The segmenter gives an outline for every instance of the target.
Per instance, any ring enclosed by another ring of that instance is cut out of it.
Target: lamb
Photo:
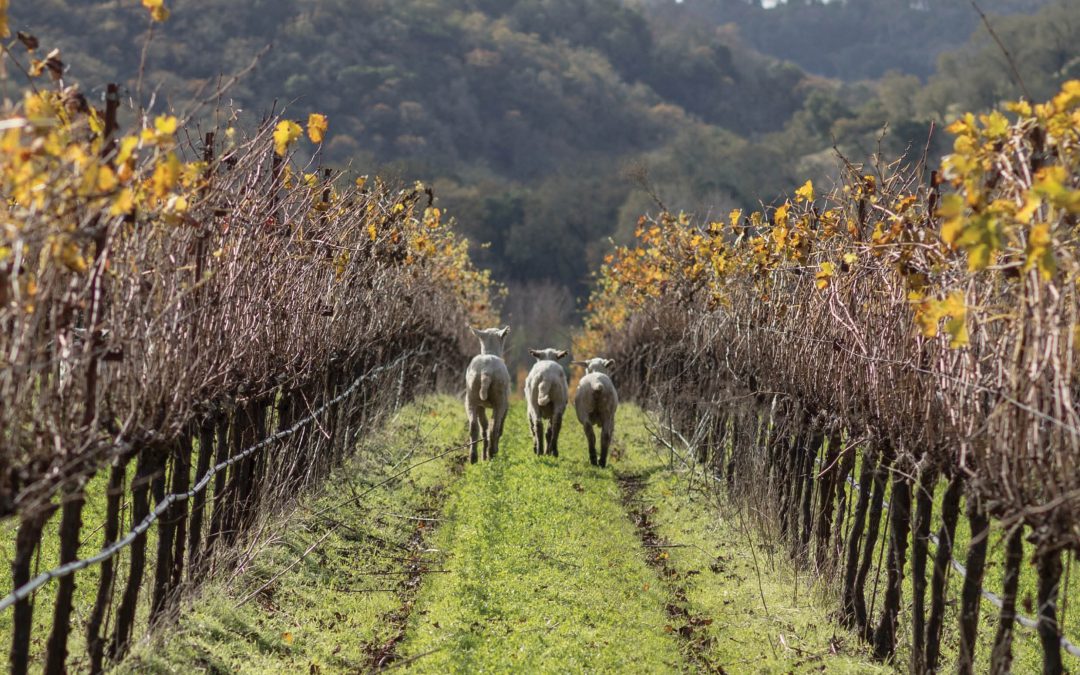
[[[482,330],[470,329],[481,342],[481,354],[473,358],[466,371],[466,411],[469,423],[471,446],[470,461],[475,464],[478,460],[477,441],[482,430],[483,435],[483,458],[487,460],[496,457],[510,398],[510,375],[502,357],[506,340],[511,328],[507,326],[500,329],[492,328]],[[487,408],[492,409],[492,420],[489,426],[486,413]]]
[[[591,465],[606,468],[608,454],[614,431],[616,409],[618,405],[618,395],[608,372],[614,365],[614,361],[610,359],[594,358],[586,361],[573,361],[571,365],[577,365],[586,368],[586,373],[579,382],[575,395],[575,409],[579,420],[583,426],[588,443]],[[594,424],[601,427],[601,446],[599,464],[597,460],[595,435],[593,429]]]
[[[567,356],[567,351],[554,349],[532,350],[528,352],[537,359],[525,381],[524,390],[527,402],[529,424],[534,440],[534,450],[537,455],[545,455],[544,419],[550,420],[547,436],[547,453],[558,458],[558,441],[563,417],[568,401],[568,385],[565,373],[557,361]]]

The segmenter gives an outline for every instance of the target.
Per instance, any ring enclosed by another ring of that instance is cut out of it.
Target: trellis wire
[[[349,396],[365,381],[404,362],[408,358],[422,354],[418,349],[402,354],[392,362],[376,368],[358,377],[345,391],[287,429],[278,432],[222,462],[212,467],[194,487],[185,493],[172,493],[164,497],[146,517],[123,537],[94,555],[87,558],[73,561],[38,575],[0,600],[0,612],[28,597],[47,582],[64,577],[109,559],[130,545],[167,511],[171,504],[189,499],[205,489],[214,475],[260,450],[293,434],[316,419],[319,415]]]

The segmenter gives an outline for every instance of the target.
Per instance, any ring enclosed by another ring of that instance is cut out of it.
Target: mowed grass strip
[[[620,491],[612,471],[590,467],[583,433],[575,420],[567,419],[560,439],[560,459],[534,456],[523,403],[519,401],[510,410],[500,455],[490,462],[470,466],[449,500],[436,541],[449,574],[427,577],[411,616],[409,630],[398,652],[410,670],[425,672],[671,672],[689,668],[679,637],[667,629],[669,622],[664,608],[669,598],[652,569],[645,563],[645,552],[620,500]]]
[[[667,449],[660,450],[648,431],[647,415],[637,407],[622,406],[618,422],[623,460],[615,466],[621,476],[641,485],[635,510],[647,514],[659,547],[652,553],[671,574],[663,581],[672,595],[686,597],[677,603],[690,619],[672,622],[675,628],[691,635],[699,661],[728,673],[894,673],[894,667],[874,661],[868,647],[853,633],[836,623],[834,590],[797,573],[782,547],[769,543],[754,523],[745,521],[734,506],[724,505],[699,473],[692,487],[686,475],[668,469],[672,459]]]
[[[123,673],[179,673],[202,672],[271,673],[367,672],[393,646],[403,622],[404,599],[412,596],[416,568],[434,574],[438,564],[416,547],[418,531],[436,526],[437,510],[465,450],[464,415],[460,402],[450,396],[430,396],[406,406],[378,432],[366,434],[356,454],[315,493],[304,499],[294,512],[264,523],[251,546],[254,556],[235,576],[227,575],[207,583],[174,625],[163,628],[155,637],[139,641],[132,655],[116,670]],[[458,451],[439,457],[457,445]]]

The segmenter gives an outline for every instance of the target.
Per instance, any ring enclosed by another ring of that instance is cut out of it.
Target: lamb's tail
[[[481,401],[487,401],[491,382],[491,376],[485,372],[480,374],[480,384],[479,397]]]
[[[598,381],[591,382],[591,388],[592,410],[595,412],[599,411],[604,404],[607,394],[606,386]]]
[[[539,383],[538,390],[537,403],[542,406],[547,406],[550,402],[550,383],[546,381],[542,381]]]

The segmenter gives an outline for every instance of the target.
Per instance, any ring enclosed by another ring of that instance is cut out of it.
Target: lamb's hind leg
[[[590,461],[593,466],[597,466],[596,440],[594,432],[591,424],[585,423],[583,425],[585,433],[587,439]]]
[[[489,453],[490,441],[489,439],[491,426],[487,417],[486,409],[482,407],[477,407],[477,415],[483,440],[483,446],[482,459],[487,460]]]
[[[505,422],[509,406],[507,401],[504,400],[494,408],[493,413],[490,453],[490,458],[494,458],[499,450],[499,445]]]
[[[599,467],[604,468],[606,467],[609,450],[613,435],[613,426],[609,425],[603,425],[601,433],[601,450]]]
[[[549,429],[548,449],[550,454],[555,457],[559,457],[558,448],[558,441],[561,430],[561,426],[563,418],[563,412],[555,412],[552,418]]]
[[[543,456],[545,449],[545,440],[543,420],[539,415],[534,415],[533,418],[534,452],[539,456]]]
[[[467,406],[467,413],[469,420],[470,446],[470,462],[474,464],[478,461],[478,445],[480,433],[480,428],[479,419],[476,410]]]

